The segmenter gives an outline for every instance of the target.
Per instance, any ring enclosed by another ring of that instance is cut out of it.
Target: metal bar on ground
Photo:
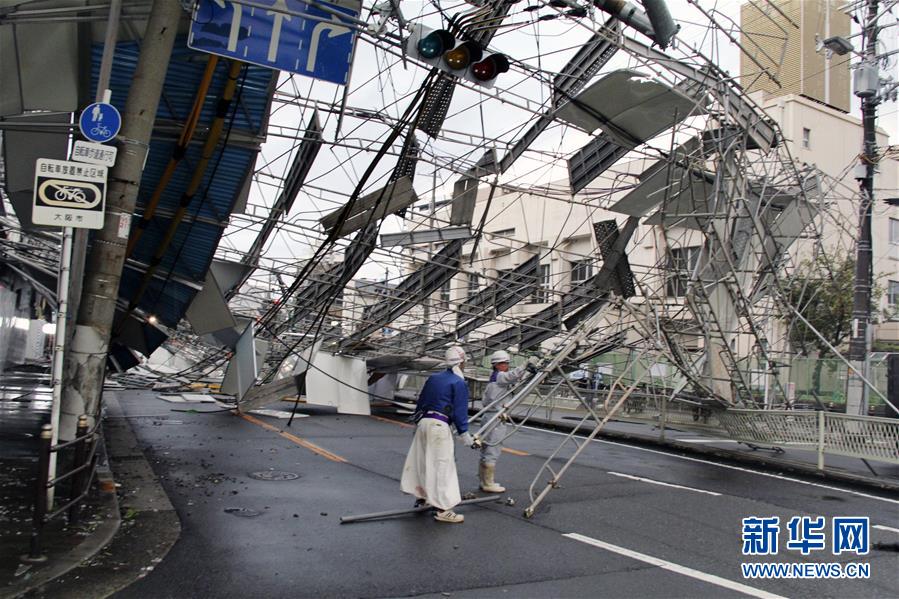
[[[395,516],[421,512],[436,509],[434,506],[426,505],[406,509],[390,510],[365,514],[345,516],[340,518],[341,524],[358,522],[390,517]],[[461,501],[457,506],[476,504],[500,500],[500,495],[481,497]]]

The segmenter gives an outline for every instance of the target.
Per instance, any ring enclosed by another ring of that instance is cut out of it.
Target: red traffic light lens
[[[482,53],[481,48],[476,44],[472,42],[464,42],[452,50],[444,54],[444,61],[449,68],[453,70],[458,70],[467,68],[473,62],[480,60]]]
[[[472,74],[477,80],[486,82],[492,80],[501,73],[507,72],[510,66],[507,57],[502,54],[493,54],[472,66]]]
[[[447,49],[452,47],[455,43],[455,39],[453,35],[445,30],[437,30],[430,33],[419,40],[416,47],[420,56],[426,59],[433,59],[442,55]]]

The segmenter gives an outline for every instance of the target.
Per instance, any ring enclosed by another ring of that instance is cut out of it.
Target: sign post
[[[41,159],[36,163],[33,222],[63,227],[57,294],[58,299],[52,368],[51,445],[58,443],[67,334],[70,319],[77,311],[88,231],[82,231],[76,242],[76,229],[103,228],[107,169],[114,166],[117,153],[116,147],[93,142],[108,142],[117,135],[121,126],[121,116],[117,109],[109,103],[111,93],[106,87],[109,77],[109,68],[118,28],[118,15],[121,0],[113,0],[101,72],[98,101],[88,106],[80,115],[79,126],[83,135],[92,141],[74,140],[71,157],[74,162],[56,161]],[[57,452],[50,454],[49,477],[54,479],[56,472]],[[55,486],[47,490],[48,505],[53,507]],[[80,258],[76,264],[73,257],[77,246]],[[85,167],[84,163],[101,167]]]

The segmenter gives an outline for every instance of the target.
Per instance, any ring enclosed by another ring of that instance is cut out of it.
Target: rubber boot
[[[480,487],[482,491],[490,493],[501,493],[505,491],[505,487],[498,484],[494,481],[495,468],[495,464],[490,464],[480,463],[479,473],[480,483]]]

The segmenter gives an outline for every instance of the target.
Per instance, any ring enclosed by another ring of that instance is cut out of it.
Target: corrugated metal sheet
[[[202,284],[229,217],[247,176],[251,173],[267,122],[275,71],[248,65],[241,74],[222,136],[228,145],[220,143],[207,168],[202,182],[157,271],[164,279],[154,278],[137,307],[146,313],[156,315],[160,322],[174,327],[183,317],[196,292],[193,288],[174,279],[182,279]],[[142,177],[136,213],[140,214],[156,186],[172,154],[181,126],[191,110],[208,56],[188,49],[183,38],[178,38],[167,72],[145,170]],[[226,80],[228,61],[221,59],[206,99],[195,138],[163,194],[155,216],[141,237],[132,257],[140,263],[148,264],[160,245],[200,158],[206,130],[215,116],[217,102]],[[117,45],[111,80],[112,102],[123,112],[140,47],[135,42],[124,42]],[[141,283],[142,273],[131,268],[125,268],[119,292],[120,303],[127,303],[134,297]],[[93,77],[96,84],[102,47],[93,47]]]

